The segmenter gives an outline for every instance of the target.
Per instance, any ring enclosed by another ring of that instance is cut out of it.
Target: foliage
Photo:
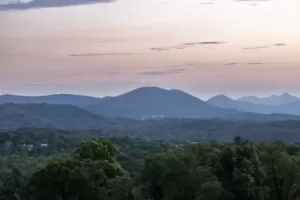
[[[17,131],[8,131],[0,133],[0,200],[32,200],[49,199],[69,200],[73,199],[130,200],[142,200],[146,199],[161,200],[275,200],[297,200],[300,196],[300,145],[296,143],[292,144],[287,144],[280,142],[260,142],[254,143],[237,137],[233,142],[199,142],[159,141],[126,137],[105,139],[93,132],[72,132],[49,129],[24,129]]]
[[[233,144],[225,148],[220,154],[218,162],[216,164],[215,170],[215,174],[219,179],[223,188],[227,198],[229,197],[233,200],[253,200],[251,199],[264,200],[268,195],[268,189],[265,184],[264,181],[265,176],[263,168],[258,157],[257,151],[254,145],[247,141],[243,141],[237,138]]]
[[[115,149],[112,143],[106,140],[100,141],[83,141],[71,159],[63,160],[55,160],[48,164],[46,167],[39,170],[33,174],[26,185],[24,190],[25,196],[30,196],[30,199],[34,199],[38,200],[45,199],[60,199],[64,200],[73,199],[122,199],[121,196],[125,194],[130,190],[126,188],[122,190],[122,195],[117,195],[112,188],[117,188],[116,186],[126,178],[125,173],[116,161]],[[123,186],[129,186],[127,183]]]

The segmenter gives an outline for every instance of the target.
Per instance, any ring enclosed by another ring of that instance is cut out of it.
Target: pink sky
[[[241,96],[247,94],[267,95],[273,93],[291,92],[300,96],[300,0],[279,0],[242,2],[230,0],[216,0],[210,5],[201,4],[201,0],[120,0],[113,3],[88,5],[72,7],[35,9],[19,11],[0,11],[0,93],[35,95],[54,93],[72,93],[98,96],[115,95],[137,87],[146,86],[155,86],[182,89],[203,98],[221,93],[233,96]]]

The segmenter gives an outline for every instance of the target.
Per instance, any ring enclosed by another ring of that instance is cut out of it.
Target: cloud
[[[225,65],[230,65],[230,66],[239,64],[237,63],[228,63]]]
[[[184,65],[188,66],[195,66],[197,64],[191,63],[188,63]]]
[[[170,49],[168,48],[163,48],[158,47],[154,48],[150,48],[150,50],[155,51],[165,51]]]
[[[84,54],[71,54],[68,56],[73,57],[86,57],[101,56],[129,56],[133,54],[129,53],[102,53],[96,54],[98,53],[94,54],[96,53],[88,53]]]
[[[176,45],[174,46],[164,47],[160,47],[150,48],[150,50],[155,51],[163,51],[175,49],[180,50],[184,49],[188,47],[200,45],[218,45],[227,43],[228,42],[220,41],[205,41],[201,42],[188,42],[181,44]]]
[[[114,2],[116,0],[32,0],[32,1],[25,3],[21,3],[13,2],[1,5],[0,6],[0,10],[11,10],[9,9],[15,10],[13,9],[20,10],[35,9],[42,8],[61,7],[72,6],[89,4],[108,3]]]
[[[251,63],[247,63],[247,65],[262,65],[264,63],[256,62],[249,62]]]
[[[274,44],[274,46],[286,46],[286,44],[282,43],[278,43]]]
[[[123,75],[125,73],[119,72],[110,72],[107,74],[112,75]]]
[[[205,42],[198,42],[198,44],[203,45],[213,45],[224,44],[228,42],[220,41],[207,41]]]
[[[283,43],[276,43],[274,44],[270,44],[269,46],[265,45],[260,46],[248,47],[242,48],[245,50],[251,50],[264,49],[269,47],[270,46],[282,46],[280,47],[285,46],[287,45]]]
[[[187,68],[175,68],[168,70],[174,72],[179,73],[185,71],[187,71]]]
[[[185,68],[175,68],[173,69],[160,70],[154,71],[148,71],[139,73],[138,75],[151,76],[162,76],[166,75],[175,74],[181,73],[185,71],[187,71],[187,69]]]
[[[173,49],[177,49],[180,50],[184,49],[189,46],[191,45],[179,44],[181,45],[174,46]]]
[[[261,49],[268,48],[268,46],[257,46],[253,47],[249,47],[243,48],[245,50],[252,50]]]
[[[195,42],[187,42],[189,43],[185,43],[182,45],[189,46],[193,46],[198,44]]]

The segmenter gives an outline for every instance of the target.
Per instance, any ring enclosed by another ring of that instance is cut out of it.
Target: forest
[[[236,136],[232,141],[204,141],[194,142],[174,140],[154,140],[145,138],[141,139],[136,137],[105,137],[93,133],[73,132],[51,129],[34,129],[30,130],[8,131],[0,132],[0,200],[83,200],[87,199],[104,200],[143,200],[148,199],[159,200],[297,200],[300,196],[300,144],[295,143],[251,141]]]

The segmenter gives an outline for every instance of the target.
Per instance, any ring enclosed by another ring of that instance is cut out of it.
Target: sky
[[[58,93],[71,93],[103,97],[117,95],[138,87],[151,86],[180,89],[204,99],[217,94],[224,94],[234,97],[249,95],[264,96],[286,92],[300,96],[300,0],[294,0],[164,0],[116,0],[112,2],[99,3],[102,0],[36,0],[24,6],[18,6],[6,0],[0,0],[0,58],[0,94],[40,95]]]

